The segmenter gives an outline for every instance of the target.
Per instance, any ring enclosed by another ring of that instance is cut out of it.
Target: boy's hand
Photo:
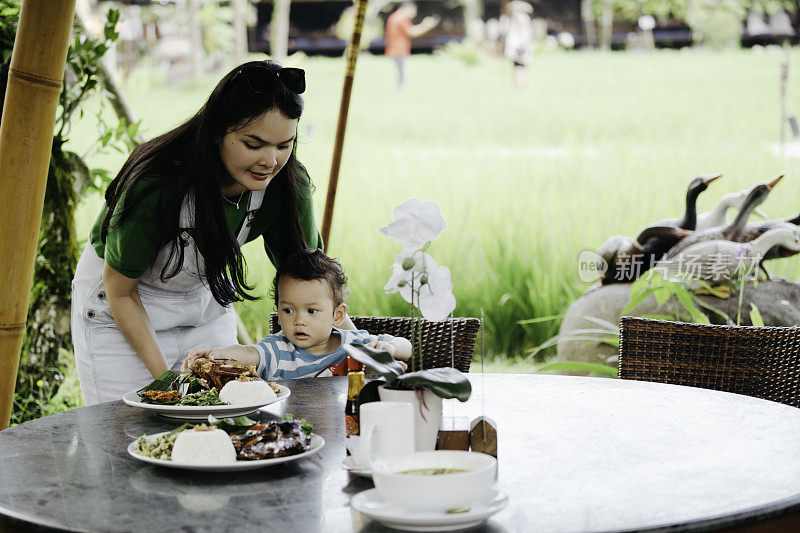
[[[381,341],[373,341],[367,345],[375,349],[384,351],[390,354],[394,358],[396,351],[396,347],[389,343]]]
[[[400,364],[405,372],[408,368],[406,363],[401,360],[396,359],[397,347],[393,344],[388,342],[378,341],[373,341],[367,345],[380,351],[381,350],[390,354],[395,361]]]
[[[204,358],[212,360],[219,356],[215,348],[207,347],[197,347],[189,352],[189,354],[183,362],[181,368],[181,372],[185,372],[188,371],[192,363],[199,358]]]

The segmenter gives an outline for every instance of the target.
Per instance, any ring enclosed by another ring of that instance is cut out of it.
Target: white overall
[[[181,236],[185,244],[183,265],[177,275],[162,282],[160,275],[169,257],[171,243],[161,249],[153,265],[139,277],[138,293],[155,331],[158,344],[166,358],[167,367],[178,371],[183,360],[191,349],[199,345],[222,346],[236,344],[236,323],[232,307],[219,305],[204,280],[204,262],[188,230],[194,227],[194,208],[192,200],[186,199],[182,206],[180,217]],[[86,406],[120,399],[124,393],[144,386],[153,379],[146,367],[121,332],[111,314],[102,280],[104,259],[98,257],[91,243],[87,243],[77,266],[72,286],[72,304],[71,321],[75,358],[81,389]],[[261,206],[265,190],[251,193],[244,222],[237,239],[241,247],[246,241],[255,211]]]

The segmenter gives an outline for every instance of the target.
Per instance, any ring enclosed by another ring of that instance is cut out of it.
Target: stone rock
[[[579,333],[585,329],[602,329],[599,325],[584,317],[593,317],[618,326],[622,310],[630,300],[631,283],[620,283],[592,288],[570,305],[561,324],[559,335],[575,335],[581,337],[599,337],[597,333]],[[770,326],[792,326],[800,324],[800,285],[782,280],[759,281],[757,287],[747,283],[742,295],[740,325],[751,325],[750,317],[751,303],[758,308],[765,325]],[[577,340],[562,340],[557,347],[557,355],[553,362],[574,361],[606,364],[613,367],[617,366],[618,348],[593,339],[584,338]],[[669,315],[673,317],[686,315],[685,308],[673,297],[659,308],[654,297],[651,296],[629,314],[635,316]],[[726,314],[736,324],[739,308],[739,294],[734,292],[727,300],[709,295],[699,295],[700,300]],[[712,324],[726,324],[725,318],[716,313],[704,310]],[[586,375],[586,372],[564,372],[575,375]]]

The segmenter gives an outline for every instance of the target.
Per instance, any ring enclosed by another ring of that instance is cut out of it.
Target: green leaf
[[[593,340],[601,342],[608,343],[610,338],[618,337],[619,333],[618,328],[610,331],[605,329],[596,329],[588,328],[586,329],[578,329],[570,331],[566,333],[555,335],[534,348],[527,350],[527,354],[534,355],[549,347],[557,344],[563,341],[572,341]]]
[[[390,386],[394,383],[398,376],[402,375],[404,371],[398,362],[387,352],[375,349],[369,346],[354,344],[345,344],[344,349],[352,358],[368,367],[372,371],[382,376]]]
[[[752,326],[757,326],[762,327],[764,326],[764,322],[762,317],[758,308],[755,304],[751,302],[750,318]]]
[[[586,371],[610,376],[617,377],[618,373],[616,368],[610,367],[606,365],[591,363],[572,361],[562,361],[547,365],[537,370],[536,373],[547,371],[556,370],[581,371]]]
[[[447,367],[439,368],[429,369],[402,375],[397,378],[399,381],[416,388],[428,388],[439,397],[445,399],[456,398],[462,402],[468,401],[471,393],[471,385],[469,381],[463,373],[456,369]]]
[[[526,319],[517,321],[517,324],[523,325],[526,324],[530,324],[537,323],[546,322],[565,317],[563,314],[558,314],[556,315],[551,315],[534,318],[530,319]]]
[[[674,293],[680,302],[690,314],[694,322],[705,324],[709,324],[710,322],[707,316],[700,311],[695,305],[691,296],[691,294],[686,291],[681,291]]]
[[[566,315],[570,317],[576,316],[584,319],[594,323],[602,327],[607,328],[611,332],[619,333],[619,326],[609,321],[598,318],[593,316],[587,315]]]
[[[673,292],[669,287],[662,286],[654,290],[654,296],[656,300],[658,307],[664,305],[669,299],[672,296]]]
[[[696,303],[701,307],[710,311],[718,315],[724,319],[727,324],[733,324],[733,322],[727,314],[706,303],[699,299],[695,299]]]
[[[673,321],[676,319],[671,315],[651,314],[649,315],[643,315],[642,318],[646,318],[658,320]]]
[[[646,291],[650,285],[650,277],[649,272],[644,275],[640,277],[631,284],[630,292],[631,296],[638,295]]]
[[[209,423],[216,426],[229,434],[244,434],[252,426],[259,423],[245,416],[241,416],[233,418],[231,417],[221,419],[217,419],[213,416],[209,416]]]
[[[633,290],[631,299],[621,312],[621,316],[626,315],[645,301],[650,294],[655,290],[649,289],[633,297]]]
[[[137,122],[129,125],[128,124],[127,131],[127,135],[132,139],[133,139],[137,136],[139,128],[141,124],[141,120]]]

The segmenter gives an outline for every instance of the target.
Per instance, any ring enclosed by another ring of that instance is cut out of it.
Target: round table
[[[484,413],[498,424],[499,464],[498,488],[509,495],[509,506],[491,519],[480,531],[596,531],[656,529],[673,525],[669,531],[711,529],[775,519],[793,519],[800,508],[800,409],[754,398],[694,388],[612,379],[506,374],[470,374],[474,394],[466,404],[445,400],[444,415],[475,417]],[[22,523],[75,531],[187,531],[258,530],[301,532],[384,531],[383,527],[350,510],[349,498],[373,485],[369,480],[352,476],[339,465],[344,457],[344,414],[346,377],[293,380],[285,383],[293,390],[288,401],[265,409],[252,417],[267,421],[288,413],[309,419],[327,443],[318,454],[295,462],[243,473],[198,473],[162,468],[137,461],[128,456],[126,446],[140,435],[168,430],[178,423],[126,405],[118,401],[62,412],[0,432],[0,516],[17,527]]]

